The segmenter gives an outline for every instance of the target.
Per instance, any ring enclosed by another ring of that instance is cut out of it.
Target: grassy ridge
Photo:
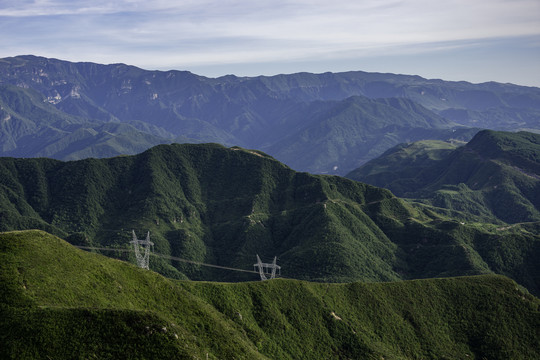
[[[4,358],[117,358],[121,356],[144,358],[282,358],[359,358],[418,359],[425,358],[478,359],[537,358],[540,354],[537,341],[540,321],[539,300],[521,291],[512,280],[499,276],[485,276],[375,284],[326,284],[287,280],[227,284],[174,281],[125,263],[75,249],[60,239],[40,231],[0,233],[1,338],[0,354]]]

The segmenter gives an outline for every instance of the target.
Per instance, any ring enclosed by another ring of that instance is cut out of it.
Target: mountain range
[[[0,231],[31,229],[42,229],[59,236],[76,245],[109,249],[108,255],[130,261],[127,252],[133,229],[141,238],[149,230],[155,253],[196,262],[251,271],[258,255],[267,263],[276,255],[284,277],[323,282],[382,281],[495,273],[509,276],[535,294],[540,292],[540,269],[537,260],[540,255],[539,223],[525,223],[507,227],[495,224],[459,221],[450,214],[434,211],[432,206],[405,202],[387,190],[340,177],[296,172],[263,152],[235,147],[227,148],[218,144],[174,144],[156,146],[138,155],[64,162],[60,160],[0,158]],[[156,258],[151,261],[151,269],[173,278],[183,279],[224,281],[257,280],[257,275],[196,265],[172,259]]]
[[[280,279],[270,281],[235,283],[196,282],[172,280],[129,264],[77,249],[64,241],[43,231],[32,230],[0,233],[0,357],[4,359],[61,359],[84,358],[115,359],[124,358],[161,359],[420,359],[534,359],[539,357],[540,300],[529,294],[508,278],[494,275],[367,284],[363,283],[329,284]]]
[[[296,170],[344,175],[397,144],[427,139],[468,141],[480,129],[540,131],[540,89],[507,84],[492,83],[476,84],[425,79],[414,76],[359,72],[313,74],[303,73],[287,75],[248,77],[225,76],[217,78],[209,78],[182,71],[150,71],[123,64],[102,65],[91,63],[76,63],[33,56],[19,56],[0,60],[0,147],[2,156],[29,157],[51,157],[64,160],[134,154],[161,143],[212,142],[262,150]]]

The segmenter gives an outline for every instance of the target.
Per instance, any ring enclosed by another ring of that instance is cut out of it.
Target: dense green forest
[[[325,282],[380,281],[496,273],[509,276],[535,294],[539,293],[540,283],[538,259],[540,252],[538,222],[511,226],[457,220],[450,210],[446,215],[430,206],[419,204],[413,206],[394,196],[390,191],[340,177],[296,172],[261,152],[212,144],[199,145],[175,144],[155,147],[139,155],[65,162],[48,159],[0,158],[0,231],[40,228],[62,237],[73,244],[118,249],[104,254],[128,260],[126,253],[133,229],[141,238],[149,230],[156,253],[209,264],[251,270],[258,254],[265,261],[278,257],[283,276],[288,278]],[[156,258],[150,263],[152,269],[172,278],[197,280],[230,281],[257,280],[257,275],[222,271],[179,261]]]

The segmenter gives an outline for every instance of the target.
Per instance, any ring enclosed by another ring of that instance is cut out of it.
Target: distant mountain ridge
[[[347,175],[349,178],[389,189],[398,196],[418,199],[438,207],[462,211],[479,216],[487,221],[501,220],[510,223],[540,221],[540,134],[524,132],[513,133],[486,130],[479,132],[466,146],[458,147],[439,142],[423,142],[401,145],[389,150],[380,157],[369,162]]]
[[[156,146],[138,155],[64,162],[50,159],[28,159],[0,158],[0,231],[39,228],[60,236],[77,245],[127,249],[133,229],[141,236],[149,230],[157,253],[215,265],[252,270],[256,254],[269,261],[277,255],[284,277],[328,282],[377,281],[498,273],[511,277],[534,293],[540,293],[540,269],[536,260],[540,254],[539,224],[525,224],[508,228],[487,224],[461,224],[452,217],[435,213],[428,207],[414,207],[394,196],[390,191],[340,177],[296,172],[262,152],[235,147],[227,148],[217,144],[175,144]],[[200,280],[256,280],[255,274],[234,273],[157,258],[151,264],[152,269],[170,277]],[[125,258],[125,252],[113,252],[108,255]]]
[[[263,150],[298,170],[320,173],[344,174],[399,143],[428,139],[457,139],[467,141],[482,127],[504,130],[531,129],[540,130],[540,89],[495,83],[475,84],[429,80],[414,76],[358,72],[314,74],[304,73],[266,77],[236,77],[231,75],[213,79],[182,71],[149,71],[122,64],[104,65],[89,63],[75,63],[32,56],[0,59],[1,109],[2,146],[3,156],[45,156],[63,159],[76,159],[88,156],[104,157],[139,152],[157,143],[186,142],[214,142]],[[103,129],[103,124],[122,123],[123,127]],[[31,109],[40,107],[41,115]],[[43,116],[51,120],[45,122],[41,120]]]

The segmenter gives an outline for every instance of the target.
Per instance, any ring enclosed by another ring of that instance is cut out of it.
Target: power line
[[[73,246],[81,249],[90,250],[112,251],[127,252],[133,252],[133,250],[120,248],[109,248],[91,247],[85,246],[73,245]]]
[[[158,254],[152,253],[152,255],[168,259],[180,261],[193,264],[198,265],[209,267],[224,269],[229,270],[243,272],[258,274],[258,272],[250,270],[241,269],[210,264],[195,261],[191,260],[184,259],[177,257],[162,254]]]
[[[216,268],[234,271],[244,272],[256,274],[259,274],[259,272],[250,270],[241,269],[205,263],[192,260],[189,260],[177,257],[156,253],[151,253],[152,257],[153,256],[159,257],[171,260],[179,261],[192,264],[197,265],[208,267]],[[115,248],[105,248],[95,247],[81,246],[73,245],[76,247],[82,249],[92,250],[109,251],[132,252],[134,251],[129,249]]]

